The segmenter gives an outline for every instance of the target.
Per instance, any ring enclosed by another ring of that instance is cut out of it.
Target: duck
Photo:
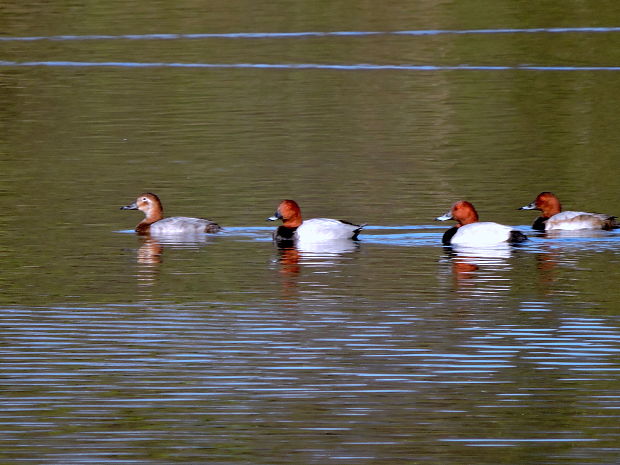
[[[282,200],[278,206],[273,216],[266,219],[270,221],[282,220],[282,225],[277,228],[273,235],[274,240],[279,241],[295,241],[318,242],[341,240],[357,240],[360,232],[366,224],[359,225],[346,221],[327,218],[317,218],[306,220],[302,220],[301,210],[298,204],[293,200]]]
[[[541,192],[532,203],[519,208],[519,210],[539,210],[543,213],[533,223],[532,228],[539,231],[562,230],[611,230],[617,228],[616,217],[606,214],[572,211],[562,211],[562,207],[559,198],[551,192]]]
[[[223,230],[218,224],[208,219],[188,217],[172,217],[164,218],[162,204],[158,196],[153,193],[141,193],[134,202],[128,205],[120,207],[121,210],[140,210],[145,213],[145,218],[136,226],[135,231],[140,234],[185,234],[216,233]]]
[[[462,200],[454,203],[449,211],[443,215],[435,219],[439,221],[453,220],[457,221],[457,225],[449,229],[443,234],[442,241],[443,245],[453,245],[469,247],[485,247],[513,243],[520,243],[528,240],[527,236],[521,232],[509,226],[503,225],[493,222],[480,222],[477,212],[473,204],[467,201]]]

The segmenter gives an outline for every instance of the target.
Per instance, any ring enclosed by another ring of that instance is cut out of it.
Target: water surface
[[[572,3],[560,12],[548,5],[526,12],[512,2],[483,2],[475,8],[446,1],[408,5],[389,1],[379,10],[369,5],[225,2],[205,6],[189,0],[171,6],[166,2],[64,5],[57,2],[4,5],[0,44],[0,154],[1,359],[3,368],[0,458],[6,463],[235,463],[609,464],[618,462],[619,351],[618,232],[548,235],[529,230],[536,214],[516,210],[544,190],[556,191],[566,208],[619,214],[616,176],[620,169],[616,115],[618,105],[618,19],[599,2]],[[264,222],[283,197],[298,200],[306,217],[327,216],[368,224],[360,241],[323,247],[278,249],[270,239],[273,227]],[[523,246],[490,251],[449,250],[440,245],[446,224],[432,222],[459,198],[474,202],[482,219],[513,225],[531,237]],[[188,238],[143,238],[131,233],[141,214],[118,210],[144,191],[157,192],[170,215],[207,216],[226,227],[221,235]]]

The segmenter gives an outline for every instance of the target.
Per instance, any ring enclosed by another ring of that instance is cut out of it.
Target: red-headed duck
[[[136,226],[135,231],[140,234],[186,234],[209,233],[216,233],[222,229],[219,225],[207,219],[187,217],[174,217],[164,218],[162,205],[158,196],[152,193],[142,193],[132,204],[120,207],[123,210],[140,210],[145,213],[145,218]]]
[[[356,240],[361,230],[365,225],[359,225],[340,220],[324,218],[316,218],[303,221],[300,208],[296,202],[292,200],[283,200],[279,205],[274,215],[266,219],[270,221],[281,220],[284,222],[274,233],[274,239],[277,241],[296,241],[300,240],[310,242],[318,242],[348,239]]]
[[[444,233],[442,239],[443,245],[457,245],[471,247],[479,247],[492,246],[504,243],[519,243],[527,240],[527,236],[520,232],[510,227],[493,222],[479,222],[477,212],[473,205],[467,201],[457,201],[446,214],[436,218],[436,220],[443,221],[452,219],[457,221],[457,225]]]
[[[582,230],[586,229],[597,230],[610,230],[618,227],[616,221],[616,217],[604,214],[573,211],[562,211],[562,206],[557,196],[550,192],[541,192],[532,203],[519,208],[521,210],[540,210],[543,214],[534,221],[532,228],[536,230]]]

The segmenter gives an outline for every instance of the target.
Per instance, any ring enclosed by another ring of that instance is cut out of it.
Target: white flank
[[[315,218],[303,222],[296,230],[295,235],[298,240],[309,242],[319,242],[336,240],[349,239],[353,237],[355,231],[361,228],[359,226],[346,223],[338,220],[325,218]]]
[[[474,222],[460,227],[455,235],[452,237],[451,244],[472,247],[483,247],[496,245],[505,242],[509,240],[512,229],[511,227],[492,222]]]

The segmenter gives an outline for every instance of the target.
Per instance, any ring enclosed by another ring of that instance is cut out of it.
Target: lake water
[[[620,286],[620,231],[546,236],[530,230],[536,213],[515,210],[546,189],[558,194],[566,208],[619,214],[620,15],[615,3],[590,1],[524,6],[519,2],[268,2],[182,2],[6,2],[0,9],[0,209],[0,357],[1,363],[0,462],[55,464],[511,464],[616,464],[620,459]],[[284,197],[298,200],[306,218],[326,216],[368,224],[358,242],[315,249],[280,249],[271,242],[273,224],[264,222]],[[492,252],[454,252],[441,246],[442,232],[451,225],[432,221],[460,198],[475,203],[482,219],[513,225],[531,237],[526,245]],[[137,237],[132,231],[142,214],[118,209],[146,190],[159,194],[169,215],[206,216],[225,226],[221,235],[183,240]]]

